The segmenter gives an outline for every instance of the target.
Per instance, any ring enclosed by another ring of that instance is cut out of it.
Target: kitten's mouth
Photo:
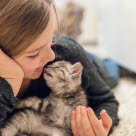
[[[47,76],[53,77],[45,68],[44,73],[46,73]]]

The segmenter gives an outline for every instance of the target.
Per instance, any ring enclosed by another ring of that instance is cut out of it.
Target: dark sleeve
[[[5,79],[0,77],[0,126],[1,128],[3,124],[5,119],[7,118],[8,114],[12,112],[15,106],[15,102],[16,103],[14,95],[12,89],[10,85]]]
[[[90,56],[88,59],[88,60],[90,64],[90,69],[93,69],[89,71],[91,72],[91,73],[87,75],[91,76],[90,81],[90,83],[88,83],[88,87],[86,89],[88,101],[88,105],[93,108],[94,111],[98,118],[100,119],[100,114],[101,110],[105,109],[111,118],[113,122],[112,127],[109,134],[111,133],[115,125],[117,125],[119,120],[117,113],[118,113],[118,108],[119,104],[114,95],[112,91],[111,92],[111,88],[115,87],[115,82],[112,77],[108,79],[103,77],[108,75],[103,75],[106,74],[99,71],[103,71],[96,65],[95,66],[95,61],[93,57]],[[86,56],[88,57],[86,50],[85,52]]]
[[[61,37],[61,38],[52,48],[54,51],[56,56],[56,60],[65,60],[70,62],[73,64],[79,61],[83,66],[82,83],[82,87],[85,88],[85,89],[87,93],[88,103],[90,107],[92,107],[98,118],[100,118],[100,111],[104,108],[112,119],[113,123],[111,130],[111,132],[113,128],[118,122],[118,115],[117,117],[119,103],[118,102],[115,98],[113,93],[110,88],[106,83],[101,77],[99,74],[97,67],[93,64],[93,59],[91,58],[92,57],[88,58],[85,50],[75,41],[71,39],[65,37]],[[55,41],[55,38],[54,39]]]
[[[91,85],[87,88],[87,95],[88,101],[88,105],[93,108],[94,111],[98,118],[100,119],[100,111],[104,109],[105,109],[111,118],[113,122],[112,127],[110,131],[110,133],[111,133],[115,125],[117,125],[119,120],[118,117],[117,112],[118,114],[118,108],[119,104],[115,97],[113,93],[107,85],[99,75],[97,71],[97,73],[94,72],[95,78],[97,80],[94,80],[94,84],[93,85],[89,84]],[[90,82],[92,82],[91,80]]]

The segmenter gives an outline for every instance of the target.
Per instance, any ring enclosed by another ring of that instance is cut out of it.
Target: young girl
[[[1,0],[0,3],[0,67],[0,124],[1,128],[8,115],[14,110],[16,103],[16,98],[21,98],[25,97],[28,92],[32,90],[31,87],[38,91],[42,94],[47,94],[41,91],[46,91],[40,87],[41,80],[41,75],[44,67],[47,63],[55,59],[55,55],[51,47],[52,43],[52,38],[55,27],[56,18],[56,14],[54,5],[52,0]],[[117,113],[118,109],[118,103],[115,98],[113,94],[109,89],[105,82],[100,77],[95,69],[95,64],[94,66],[92,62],[90,68],[90,72],[95,80],[90,82],[90,86],[89,87],[93,90],[88,93],[89,102],[92,108],[83,107],[82,105],[77,107],[71,114],[72,118],[71,122],[71,126],[74,136],[107,136],[112,126],[112,129],[118,121]],[[93,107],[94,102],[97,102],[97,107]],[[34,91],[32,95],[36,95],[38,93]],[[92,60],[91,56],[87,56]],[[94,73],[91,69],[94,68]],[[41,97],[47,97],[45,95]],[[99,97],[99,99],[96,98]]]

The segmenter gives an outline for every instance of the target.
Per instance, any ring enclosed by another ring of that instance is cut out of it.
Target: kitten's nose
[[[49,71],[49,69],[52,67],[47,66],[44,70],[44,72]]]
[[[48,69],[52,67],[50,66],[45,67]]]

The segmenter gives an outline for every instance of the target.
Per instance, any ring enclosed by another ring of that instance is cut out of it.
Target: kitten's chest
[[[87,105],[86,97],[84,93],[85,92],[81,92],[81,95],[80,92],[78,97],[74,97],[70,99],[65,100],[67,99],[54,98],[50,98],[51,104],[50,111],[48,112],[48,116],[53,122],[54,123],[57,125],[64,127],[70,127],[71,114],[72,110],[75,110],[76,106],[81,105],[87,106],[85,105]]]
[[[67,118],[71,117],[70,116],[71,110],[72,112],[72,107],[69,106],[65,104],[65,103],[62,99],[58,99],[54,104],[53,102],[53,108],[54,106],[53,110],[54,109],[52,113],[52,119],[54,120],[55,124],[62,126],[66,125],[65,124],[66,117]]]

